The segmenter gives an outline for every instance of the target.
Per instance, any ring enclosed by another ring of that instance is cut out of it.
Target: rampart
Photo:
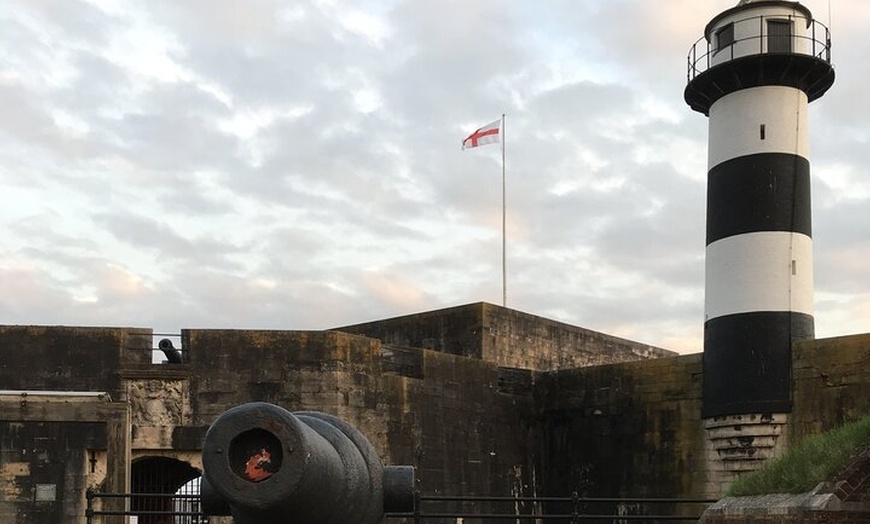
[[[294,410],[320,410],[344,418],[369,438],[386,464],[416,465],[420,489],[431,494],[551,495],[691,497],[701,494],[704,475],[704,433],[700,413],[702,375],[701,354],[678,356],[640,344],[608,345],[609,337],[489,305],[469,305],[463,315],[450,309],[439,319],[435,311],[415,320],[409,317],[345,328],[369,335],[332,331],[184,330],[181,335],[185,361],[179,364],[152,364],[152,333],[148,329],[0,326],[0,440],[0,521],[14,523],[83,522],[85,488],[124,491],[135,487],[146,464],[155,459],[183,462],[190,470],[152,489],[175,489],[202,466],[198,455],[206,427],[227,407],[251,401],[269,401]],[[798,343],[794,357],[794,411],[788,428],[790,440],[838,425],[870,411],[868,368],[870,334]],[[39,399],[19,392],[52,391],[60,395]],[[412,326],[402,339],[402,325]]]

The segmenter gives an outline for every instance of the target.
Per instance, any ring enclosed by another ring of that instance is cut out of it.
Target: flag
[[[474,131],[474,132],[462,141],[462,149],[472,148],[484,145],[500,142],[500,129],[501,119],[499,119]]]

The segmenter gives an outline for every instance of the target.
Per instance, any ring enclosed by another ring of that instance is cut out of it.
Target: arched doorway
[[[201,472],[186,462],[167,457],[145,457],[133,462],[131,469],[131,490],[134,495],[131,500],[130,507],[133,514],[138,516],[138,524],[197,524],[207,522],[207,520],[200,520],[193,516],[154,515],[144,513],[153,511],[166,512],[192,512],[198,510],[200,504],[192,504],[190,500],[182,497],[150,497],[149,494],[188,495],[198,495]]]

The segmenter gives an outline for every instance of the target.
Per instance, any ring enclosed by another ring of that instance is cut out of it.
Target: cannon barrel
[[[408,466],[384,466],[368,440],[357,430],[337,417],[319,412],[291,412],[273,404],[257,402],[231,408],[218,417],[206,433],[202,455],[204,469],[201,492],[203,512],[213,515],[232,515],[236,524],[253,524],[290,521],[302,524],[376,524],[382,520],[385,511],[410,512],[414,507],[414,469]]]
[[[184,363],[184,357],[182,352],[175,348],[171,340],[165,338],[160,341],[158,347],[163,352],[167,359],[168,363]]]

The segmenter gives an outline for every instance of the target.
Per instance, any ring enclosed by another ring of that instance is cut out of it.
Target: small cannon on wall
[[[202,511],[210,515],[232,515],[236,524],[292,522],[299,524],[378,524],[386,512],[412,512],[414,508],[414,468],[409,466],[384,466],[368,440],[357,430],[336,417],[318,412],[290,412],[273,404],[257,402],[231,408],[218,417],[207,432],[203,447]]]

